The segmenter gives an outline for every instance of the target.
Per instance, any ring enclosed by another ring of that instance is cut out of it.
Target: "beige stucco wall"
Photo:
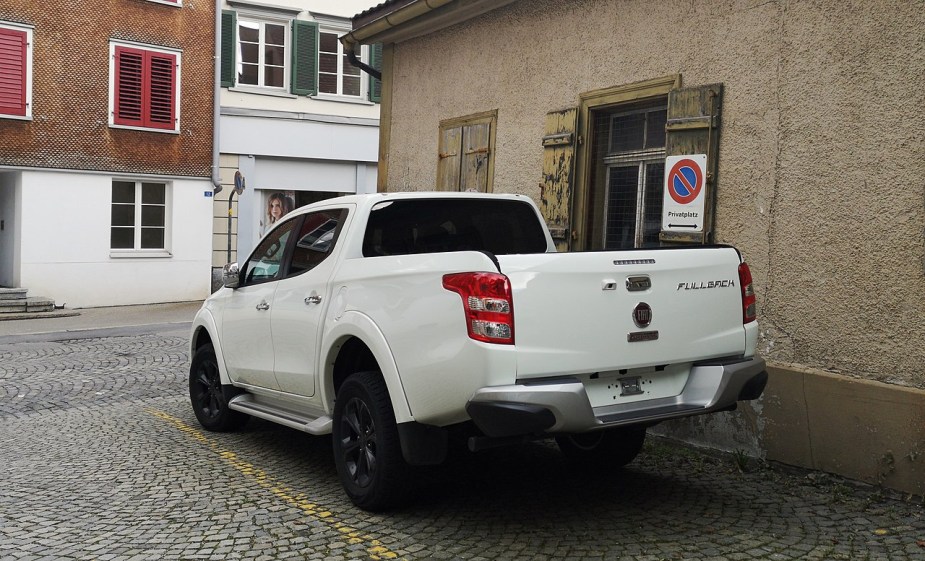
[[[390,118],[383,125],[388,190],[431,190],[436,176],[439,120],[497,109],[494,191],[525,193],[538,199],[542,164],[541,139],[546,112],[578,105],[581,93],[680,74],[683,87],[722,83],[724,90],[719,158],[716,241],[738,246],[753,269],[759,299],[760,353],[769,360],[771,380],[763,397],[732,412],[664,424],[654,429],[691,442],[750,454],[785,463],[823,470],[925,496],[925,203],[925,34],[925,0],[775,1],[522,0],[454,27],[394,45]]]
[[[395,45],[387,184],[390,190],[432,189],[436,170],[438,121],[497,108],[498,112],[494,189],[538,196],[542,153],[540,142],[546,111],[577,105],[580,93],[680,73],[685,86],[722,82],[725,88],[719,161],[717,241],[737,245],[750,263],[758,287],[762,333],[760,352],[770,360],[917,388],[925,388],[925,243],[925,162],[925,89],[920,81],[925,73],[925,1],[882,2],[829,0],[816,2],[690,1],[665,2],[592,0],[574,1],[531,0],[517,2],[461,25]]]

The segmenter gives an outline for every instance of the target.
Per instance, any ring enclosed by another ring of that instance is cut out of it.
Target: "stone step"
[[[22,288],[0,288],[0,300],[21,300],[26,298],[27,296],[28,289]]]
[[[0,313],[47,312],[54,310],[54,300],[43,297],[30,297],[14,300],[0,300]]]

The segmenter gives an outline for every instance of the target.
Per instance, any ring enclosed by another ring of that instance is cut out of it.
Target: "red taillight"
[[[514,327],[512,293],[509,279],[505,275],[494,273],[469,272],[443,275],[443,287],[461,295],[467,319],[467,326],[469,337],[476,340],[491,343],[514,344]]]
[[[756,320],[756,300],[751,273],[747,264],[743,262],[738,266],[738,271],[742,296],[743,318],[743,325]]]

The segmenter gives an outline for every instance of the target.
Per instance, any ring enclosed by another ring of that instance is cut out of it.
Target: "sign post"
[[[234,188],[230,194],[229,192],[228,206],[227,243],[227,262],[231,263],[232,239],[232,223],[233,211],[232,204],[235,193],[236,193],[240,196],[245,190],[245,177],[239,170],[235,172],[234,179]]]
[[[666,169],[662,215],[662,232],[670,232],[700,234],[704,233],[706,191],[705,187],[707,154],[690,155],[670,156],[666,158],[665,170]]]

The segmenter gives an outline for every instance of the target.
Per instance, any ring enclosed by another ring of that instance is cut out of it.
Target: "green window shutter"
[[[292,55],[291,92],[296,95],[314,95],[318,93],[318,51],[319,31],[317,23],[299,20],[293,20],[292,37]]]
[[[220,79],[222,87],[231,87],[235,85],[236,20],[236,12],[223,9],[221,17],[221,42],[220,63],[221,77]]]
[[[382,68],[382,43],[377,43],[370,46],[370,66],[381,72]],[[376,103],[381,103],[381,93],[382,85],[381,81],[369,75],[369,100]]]

